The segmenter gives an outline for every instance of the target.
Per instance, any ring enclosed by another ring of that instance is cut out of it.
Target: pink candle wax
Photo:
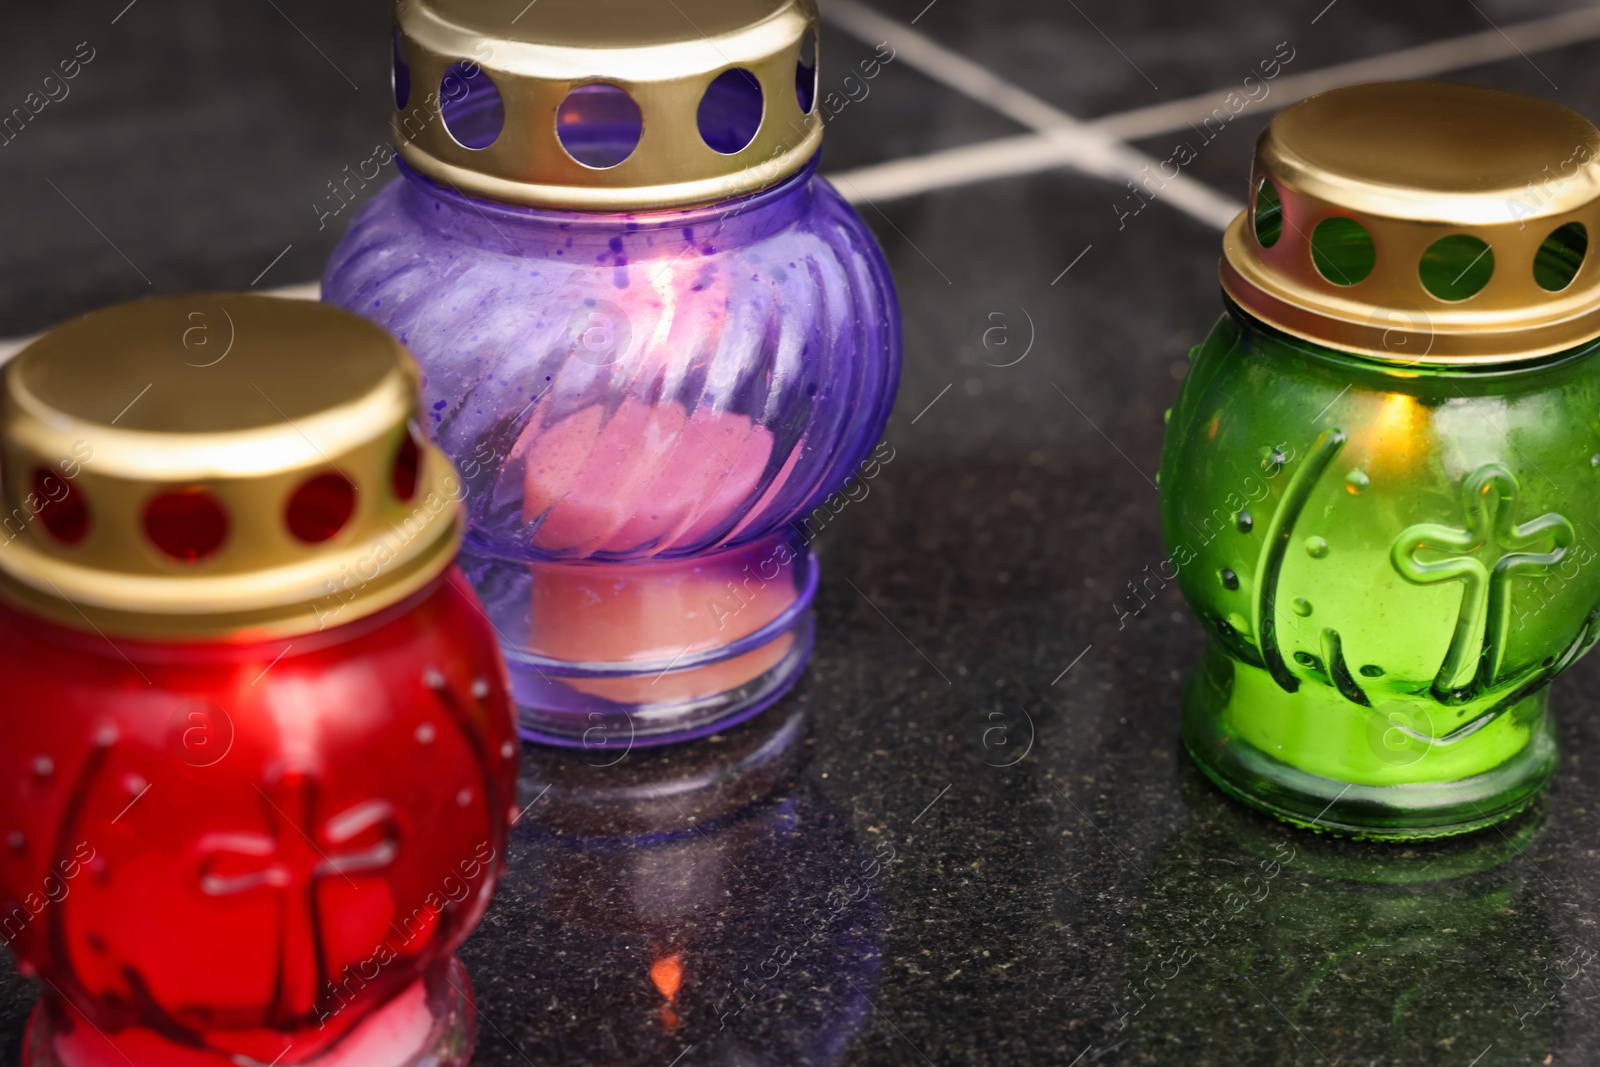
[[[756,518],[783,487],[803,449],[797,445],[765,494],[747,508],[774,451],[774,434],[744,415],[701,408],[689,415],[676,401],[651,405],[629,397],[608,416],[599,403],[555,421],[531,423],[512,457],[524,460],[524,521],[540,523],[532,543],[544,551],[577,557],[574,561],[530,563],[533,580],[528,649],[541,656],[588,664],[669,663],[740,640],[777,619],[798,597],[792,574],[793,553],[771,539],[720,555],[682,560],[653,558],[670,549],[723,544]],[[793,642],[785,635],[763,647],[722,662],[652,678],[567,680],[572,687],[622,703],[649,703],[696,699],[738,687],[775,666]],[[637,562],[601,563],[581,559],[597,553],[637,556]]]

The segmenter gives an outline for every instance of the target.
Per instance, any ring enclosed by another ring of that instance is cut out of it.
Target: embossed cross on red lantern
[[[73,512],[38,517],[0,551],[0,669],[8,679],[7,705],[50,712],[11,718],[0,764],[0,916],[82,851],[84,874],[13,930],[12,950],[43,983],[21,1062],[27,1067],[349,1067],[466,1067],[476,1031],[468,976],[454,954],[484,912],[501,868],[519,758],[505,676],[483,609],[452,562],[461,534],[460,484],[445,458],[415,430],[416,373],[398,342],[367,322],[324,305],[221,294],[150,300],[80,318],[22,353],[6,369],[0,394],[0,442],[8,497],[47,477]],[[236,338],[225,359],[187,360],[173,346],[196,315],[232,322]]]
[[[370,800],[354,806],[318,825],[317,818],[318,781],[304,770],[288,769],[261,796],[272,833],[224,832],[207,834],[200,842],[202,890],[209,895],[226,897],[267,887],[282,893],[283,928],[280,936],[275,1014],[285,1023],[310,1014],[328,977],[317,897],[320,882],[335,875],[344,878],[389,868],[399,854],[400,834],[392,806],[385,800]]]

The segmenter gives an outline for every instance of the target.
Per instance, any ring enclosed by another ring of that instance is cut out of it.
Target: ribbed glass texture
[[[627,561],[690,556],[752,542],[813,509],[871,451],[886,420],[898,378],[900,341],[897,307],[887,268],[867,228],[836,192],[809,169],[769,191],[729,204],[635,215],[558,213],[470,199],[408,172],[362,210],[326,270],[324,298],[388,326],[424,365],[427,428],[462,470],[468,488],[469,550],[499,559]]]

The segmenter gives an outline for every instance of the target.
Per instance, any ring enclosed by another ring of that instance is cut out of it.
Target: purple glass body
[[[815,159],[805,170],[755,195],[714,205],[625,215],[558,212],[471,198],[406,169],[358,214],[325,273],[323,299],[373,319],[399,336],[423,366],[425,427],[462,470],[470,525],[461,563],[485,604],[511,668],[524,737],[613,750],[703,735],[759,712],[794,684],[810,655],[816,571],[806,518],[849,477],[871,465],[898,383],[901,343],[898,303],[883,255],[862,220],[815,171]]]

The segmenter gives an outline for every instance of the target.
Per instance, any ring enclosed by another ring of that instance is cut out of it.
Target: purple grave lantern
[[[895,397],[901,341],[897,301],[882,255],[862,220],[815,171],[823,118],[817,110],[816,5],[804,0],[399,0],[396,6],[394,131],[402,175],[362,209],[330,262],[323,297],[386,325],[414,351],[424,370],[426,428],[464,473],[470,522],[462,565],[481,596],[509,662],[524,737],[563,744],[647,744],[704,735],[767,707],[797,680],[810,654],[817,571],[803,519],[874,450]]]

